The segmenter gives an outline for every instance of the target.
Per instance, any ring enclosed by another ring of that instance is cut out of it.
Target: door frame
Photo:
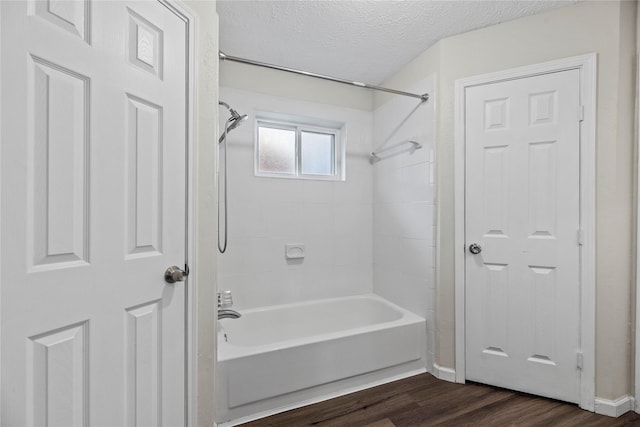
[[[580,340],[583,357],[583,365],[580,378],[580,407],[591,411],[595,410],[595,296],[596,182],[596,109],[597,53],[583,55],[490,73],[456,80],[455,84],[454,201],[454,223],[455,313],[455,381],[461,383],[465,383],[465,257],[466,253],[465,236],[465,97],[466,89],[470,87],[576,69],[580,71],[580,96],[583,109],[583,119],[580,124],[580,218],[582,234],[582,243],[580,253]]]
[[[2,314],[1,310],[2,294],[2,283],[0,279],[0,384],[2,380],[1,373],[2,360],[1,362],[2,334],[1,335],[2,328]],[[0,160],[2,156],[2,151],[1,147],[4,146],[1,129],[2,129],[2,104],[0,101]],[[0,53],[0,99],[2,99],[2,56]],[[2,8],[0,4],[0,48],[2,44]],[[1,191],[2,187],[2,183],[0,180],[0,213],[2,212],[1,205],[2,196]],[[2,419],[2,406],[0,403],[0,419]],[[2,277],[2,270],[1,266],[2,264],[0,261],[0,278]],[[2,398],[1,387],[0,388],[0,402],[3,402]],[[0,245],[0,260],[2,256],[1,249],[1,242]],[[0,242],[2,241],[1,230],[0,226]]]
[[[197,221],[197,202],[194,197],[197,193],[196,146],[195,132],[197,128],[197,104],[196,100],[197,88],[197,41],[198,17],[186,4],[184,0],[159,0],[157,1],[169,9],[185,22],[187,34],[187,82],[185,88],[187,98],[186,107],[186,148],[187,152],[186,167],[186,199],[185,203],[186,215],[185,235],[186,243],[186,256],[185,263],[190,266],[192,272],[196,271],[197,266],[196,239]],[[191,274],[185,287],[185,382],[185,425],[192,427],[197,426],[197,346],[196,275]],[[1,20],[2,9],[0,6],[0,45],[2,41]],[[0,55],[0,78],[2,71],[2,59]],[[2,147],[2,135],[0,131],[0,147]],[[0,302],[2,298],[1,286],[0,285]],[[0,404],[0,418],[2,408]],[[0,110],[0,123],[2,115]],[[2,318],[0,312],[0,323]]]
[[[634,336],[635,340],[635,350],[634,361],[635,375],[634,396],[635,400],[633,409],[636,413],[640,413],[640,217],[639,219],[640,211],[640,87],[638,87],[640,80],[640,49],[636,55],[636,72],[635,117],[634,136],[636,143],[636,162],[635,166],[636,180],[635,196],[636,198],[636,213],[635,218],[636,236],[635,251],[636,249],[635,276],[635,332]]]
[[[196,242],[197,230],[197,212],[198,204],[195,196],[197,192],[197,152],[196,135],[198,111],[197,106],[197,38],[199,21],[196,13],[188,7],[185,0],[156,0],[185,22],[186,31],[186,83],[185,87],[186,97],[186,123],[185,198],[185,264],[189,269],[190,274],[185,284],[185,311],[184,384],[184,392],[185,400],[184,405],[185,427],[197,427],[197,305],[197,246]]]
[[[186,106],[186,169],[185,208],[186,212],[185,241],[186,256],[184,262],[189,267],[190,273],[185,286],[185,341],[184,356],[185,364],[184,368],[185,376],[184,382],[185,392],[185,426],[193,427],[197,426],[197,310],[196,292],[197,250],[196,240],[197,232],[197,201],[195,196],[197,192],[197,160],[196,155],[197,149],[195,133],[197,128],[197,49],[197,31],[199,23],[197,16],[186,4],[185,0],[157,0],[185,22],[186,30],[187,56],[185,65],[187,72],[185,91],[187,99]]]

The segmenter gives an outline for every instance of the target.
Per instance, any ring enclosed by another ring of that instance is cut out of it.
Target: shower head
[[[231,114],[231,118],[234,122],[239,120],[242,121],[247,118],[247,115],[241,115],[235,110],[229,106],[230,105],[225,102],[221,101],[219,101],[219,105],[221,105],[225,107],[230,113]]]
[[[225,102],[219,100],[219,105],[223,106],[230,112],[231,116],[227,121],[227,123],[225,131],[228,132],[234,129],[244,123],[248,117],[247,115],[240,115],[237,111],[232,108]],[[220,142],[225,138],[223,134],[218,141]]]
[[[241,116],[235,109],[231,108],[229,108],[229,111],[233,120],[237,120],[241,118]]]
[[[230,123],[226,131],[230,131],[234,129],[242,124],[247,120],[248,116],[249,115],[243,114],[245,115],[239,115],[235,110],[231,110],[232,114],[232,118],[230,119]]]
[[[245,115],[240,115],[237,111],[232,108],[225,102],[219,100],[219,105],[223,106],[230,112],[231,116],[227,121],[225,125],[225,132],[221,135],[219,139],[220,144],[225,138],[226,133],[234,129],[244,123],[247,119],[249,115],[243,114]]]

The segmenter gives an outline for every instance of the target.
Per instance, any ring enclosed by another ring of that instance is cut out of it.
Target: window
[[[258,117],[256,137],[256,175],[263,176],[328,180],[343,180],[341,126],[334,122],[327,126],[312,125],[293,120],[279,120],[267,119]]]

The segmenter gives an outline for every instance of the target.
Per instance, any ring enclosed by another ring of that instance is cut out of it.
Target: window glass
[[[258,126],[258,144],[259,160],[258,171],[263,172],[290,174],[296,174],[296,134],[295,130],[291,130]]]
[[[302,131],[301,134],[301,174],[324,175],[330,176],[334,174],[334,152],[335,146],[334,135],[330,134]]]
[[[324,120],[303,119],[278,113],[263,113],[257,116],[256,124],[255,161],[255,176],[335,181],[344,179],[344,123],[332,122]]]

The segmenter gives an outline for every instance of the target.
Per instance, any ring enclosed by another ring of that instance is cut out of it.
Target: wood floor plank
[[[382,385],[358,392],[294,410],[275,415],[266,419],[245,424],[246,427],[265,427],[271,425],[264,422],[277,422],[273,425],[287,426],[292,425],[316,425],[320,422],[355,412],[365,407],[369,407],[385,401],[396,395],[411,392],[417,389],[433,386],[443,382],[430,375],[417,375],[404,380]]]
[[[361,407],[354,406],[352,411],[330,418],[326,418],[321,422],[312,424],[321,427],[336,427],[351,426],[355,427],[364,426],[380,420],[387,417],[387,415],[399,412],[409,411],[417,407],[417,404],[413,403],[407,394],[400,394],[402,395],[392,396],[382,401],[378,401],[373,404]]]
[[[527,427],[532,426],[575,427],[640,426],[640,415],[630,412],[618,418],[612,418],[581,410],[575,405],[476,383],[457,384],[439,380],[429,374],[422,374],[405,379],[258,420],[242,425],[246,427],[302,427],[307,426],[330,427],[416,427],[439,426],[510,426]]]
[[[412,426],[452,425],[451,420],[500,401],[511,398],[511,394],[505,391],[473,386],[467,387],[462,385],[462,388],[457,390],[453,393],[437,396],[433,396],[424,401],[416,410],[410,411],[391,417],[392,421],[399,427]],[[466,388],[471,389],[467,392]]]
[[[363,427],[397,427],[387,418],[380,420],[366,425]]]
[[[565,404],[560,404],[552,408],[549,408],[546,412],[538,417],[537,420],[541,425],[552,425],[558,427],[572,427],[580,424],[575,423],[581,423],[591,418],[594,414],[580,409],[580,408],[575,405]]]
[[[458,417],[450,418],[451,425],[522,425],[528,425],[529,420],[533,420],[534,424],[538,422],[537,417],[544,413],[546,409],[545,405],[541,405],[533,399],[515,395],[509,397],[474,410]],[[558,405],[554,402],[549,405]]]
[[[345,405],[338,409],[327,407],[304,411],[296,410],[248,423],[244,426],[256,427],[279,426],[314,426],[329,427],[352,426],[364,426],[376,423],[386,418],[386,414],[413,409],[417,405],[410,400],[406,394],[384,396],[377,400],[364,399],[356,401],[349,405]]]

